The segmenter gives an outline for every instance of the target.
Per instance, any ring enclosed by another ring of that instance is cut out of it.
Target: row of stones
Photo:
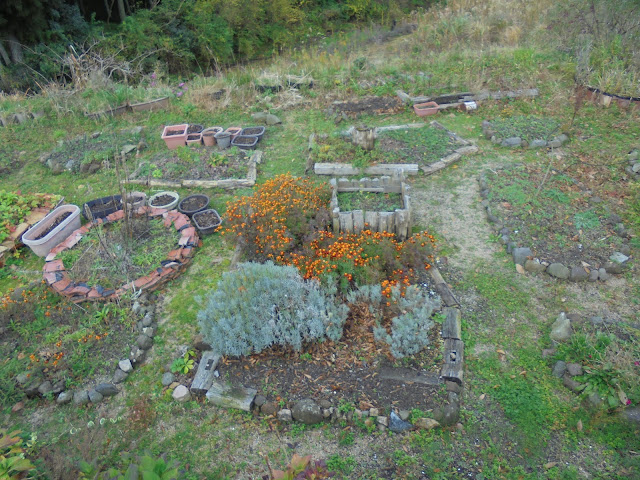
[[[499,137],[490,122],[485,119],[482,123],[483,135],[493,143],[498,144],[502,146],[516,148],[520,147],[537,148],[549,147],[554,148],[558,148],[568,141],[569,137],[565,134],[561,134],[554,137],[548,141],[544,139],[535,139],[529,142],[519,137],[511,137],[503,139],[504,138]]]
[[[139,334],[135,342],[130,348],[130,357],[118,361],[111,382],[102,382],[91,388],[73,391],[65,389],[65,381],[61,380],[53,384],[49,379],[42,382],[29,382],[29,377],[25,374],[18,375],[16,379],[17,384],[22,387],[28,397],[57,395],[56,403],[62,405],[72,401],[76,405],[83,405],[89,403],[99,403],[106,397],[116,395],[119,391],[116,385],[124,382],[135,366],[143,362],[147,351],[152,345],[157,328],[154,322],[155,309],[147,295],[143,294],[133,305],[132,312],[142,318],[137,322],[136,327]]]
[[[141,290],[152,291],[157,289],[170,280],[180,275],[186,268],[193,256],[193,248],[198,246],[199,240],[195,227],[191,226],[189,218],[176,210],[168,211],[164,209],[143,206],[135,211],[133,215],[149,215],[150,218],[163,216],[165,227],[173,226],[181,235],[178,244],[178,248],[169,252],[165,261],[161,262],[161,267],[156,268],[147,275],[139,278],[117,289],[106,289],[99,285],[92,288],[83,282],[76,283],[72,281],[65,268],[62,260],[56,260],[58,254],[75,246],[92,227],[122,220],[125,214],[123,210],[116,211],[103,219],[99,218],[74,231],[67,239],[52,249],[45,259],[43,278],[48,285],[57,293],[68,298],[75,303],[86,301],[99,301],[116,299],[129,290]]]
[[[640,150],[636,149],[630,152],[627,156],[628,165],[626,168],[626,172],[633,176],[636,179],[640,179]]]
[[[500,236],[500,243],[506,246],[507,252],[512,255],[514,263],[523,267],[525,271],[533,273],[540,273],[544,272],[553,277],[574,282],[588,282],[605,281],[609,279],[610,274],[621,274],[628,265],[629,257],[621,252],[616,252],[610,257],[610,261],[604,263],[601,267],[587,270],[584,266],[574,266],[568,267],[558,262],[551,263],[535,258],[532,250],[528,247],[519,247],[509,237],[510,230],[503,225],[498,217],[492,212],[488,198],[489,193],[487,176],[483,173],[479,180],[482,205],[485,209],[489,222],[493,224],[496,231]],[[627,236],[626,229],[616,229],[620,236]]]

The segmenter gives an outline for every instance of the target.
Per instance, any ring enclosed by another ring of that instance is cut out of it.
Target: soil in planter
[[[553,171],[549,174],[546,168],[530,165],[503,170],[487,175],[490,205],[494,214],[499,217],[509,232],[510,239],[519,245],[532,248],[537,257],[548,262],[558,262],[568,266],[580,266],[582,261],[589,263],[592,267],[605,263],[613,252],[620,248],[624,241],[615,231],[620,218],[612,214],[604,203],[589,203],[592,193],[581,187],[581,182],[563,173]]]
[[[242,135],[244,136],[239,136],[235,138],[234,143],[237,145],[253,145],[254,143],[254,137],[246,136],[248,135]]]
[[[116,288],[147,274],[154,268],[159,267],[170,251],[176,248],[180,235],[172,226],[165,227],[161,219],[151,218],[144,215],[130,219],[130,236],[127,236],[124,220],[105,225],[94,226],[75,247],[61,252],[60,257],[73,282],[86,282],[91,286],[100,285],[105,288]]]
[[[194,134],[202,132],[203,128],[203,125],[193,124],[188,125],[187,134]]]
[[[263,132],[263,129],[258,127],[255,127],[251,128],[245,128],[244,131],[243,135],[258,135]]]
[[[220,224],[220,218],[212,212],[200,212],[197,217],[197,222],[202,228],[206,228]]]
[[[248,155],[242,150],[234,148],[225,153],[195,148],[191,148],[184,146],[171,151],[161,152],[155,155],[148,164],[143,164],[136,174],[136,178],[146,179],[148,177],[171,180],[180,180],[184,179],[201,180],[239,179],[248,177]]]
[[[199,209],[203,207],[207,203],[207,199],[203,197],[195,196],[184,200],[181,204],[181,208],[185,211],[191,212]]]
[[[65,212],[57,217],[55,221],[42,233],[33,240],[38,240],[43,238],[47,235],[63,222],[66,219],[73,213],[71,212]]]
[[[390,212],[403,208],[402,203],[402,196],[398,193],[357,192],[342,192],[338,194],[338,204],[341,211],[347,211],[360,210],[369,211]]]
[[[155,207],[162,207],[169,204],[175,200],[175,197],[174,197],[170,195],[164,194],[154,198],[152,206]]]
[[[167,130],[165,134],[165,136],[173,136],[180,135],[184,134],[184,130]]]
[[[418,408],[424,411],[443,404],[444,396],[440,387],[414,383],[380,379],[380,373],[383,368],[399,367],[436,374],[441,370],[442,342],[437,322],[429,331],[430,346],[416,355],[397,361],[388,355],[388,351],[374,340],[372,331],[374,320],[367,316],[365,308],[354,306],[345,327],[345,336],[338,342],[327,341],[310,345],[299,353],[275,347],[258,354],[237,358],[223,357],[219,370],[221,377],[228,378],[231,383],[255,388],[270,401],[285,401],[286,406],[291,407],[298,400],[305,398],[326,399],[336,406],[341,402],[354,403],[356,408],[365,409],[376,407],[396,406],[402,409]],[[360,321],[354,322],[354,310],[359,310],[355,315],[361,315]]]

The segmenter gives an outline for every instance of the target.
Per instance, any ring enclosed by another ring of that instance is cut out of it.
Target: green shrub
[[[335,341],[340,338],[347,313],[347,306],[336,304],[332,292],[324,292],[317,282],[303,280],[296,268],[279,266],[267,261],[267,264],[246,263],[240,264],[238,270],[225,273],[216,290],[209,294],[203,309],[198,312],[198,318],[202,333],[213,349],[223,355],[240,355],[259,352],[273,345],[290,346],[299,351],[304,343],[326,337]]]

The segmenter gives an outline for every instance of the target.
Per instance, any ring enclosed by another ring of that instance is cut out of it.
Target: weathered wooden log
[[[445,339],[444,344],[444,364],[440,375],[446,380],[453,381],[462,385],[463,377],[464,347],[464,344],[461,340],[453,339]]]
[[[220,359],[220,355],[218,355],[212,351],[205,351],[202,355],[196,374],[192,382],[190,389],[191,392],[198,395],[206,393],[212,385],[215,378],[214,373]]]
[[[353,230],[355,233],[359,233],[363,231],[364,229],[364,214],[363,210],[355,210],[352,212],[353,218]]]
[[[442,328],[442,337],[446,339],[461,339],[461,316],[459,308],[445,307],[442,312],[446,315]]]
[[[352,133],[352,140],[353,144],[360,147],[366,151],[371,151],[375,148],[376,134],[375,129],[366,127],[356,127]]]

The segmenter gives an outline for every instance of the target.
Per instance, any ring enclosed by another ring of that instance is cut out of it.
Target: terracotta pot
[[[214,146],[216,143],[215,135],[224,130],[222,127],[215,126],[217,127],[211,127],[203,130],[202,135],[203,142],[205,146]]]
[[[169,149],[174,149],[180,146],[184,146],[186,144],[188,124],[180,124],[178,125],[174,125],[166,126],[163,131],[161,139],[162,138],[165,142]]]
[[[428,102],[420,104],[414,104],[414,111],[417,115],[421,117],[431,115],[438,113],[438,104],[435,102]]]
[[[230,127],[226,129],[225,132],[230,134],[232,139],[239,135],[242,130],[242,128],[240,127]]]
[[[202,145],[202,134],[200,133],[196,133],[194,134],[189,134],[187,135],[186,144],[189,146],[198,146]]]

